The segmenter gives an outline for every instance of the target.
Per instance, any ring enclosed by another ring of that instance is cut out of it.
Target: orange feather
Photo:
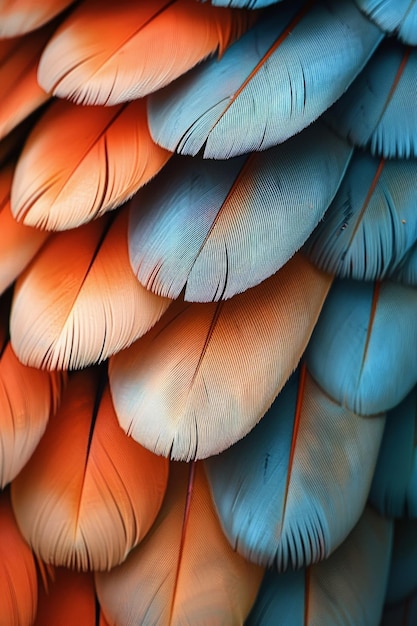
[[[9,166],[0,171],[0,295],[15,280],[38,251],[49,236],[48,232],[43,232],[17,223],[12,216],[10,208],[10,192],[13,173],[13,168]]]
[[[55,102],[37,124],[28,138],[17,165],[12,187],[11,203],[13,216],[27,225],[54,230],[70,229],[86,222],[123,203],[156,174],[172,155],[154,143],[148,130],[146,114],[146,102],[142,100],[125,105],[105,108],[79,107],[67,102]]]
[[[220,452],[248,433],[262,417],[296,366],[306,346],[331,283],[331,277],[319,271],[300,255],[296,256],[276,274],[259,285],[229,300],[216,303],[186,303],[177,301],[155,327],[127,350],[114,356],[110,364],[110,384],[116,411],[122,428],[143,445],[156,452],[180,460],[206,457]]]
[[[28,0],[0,0],[0,13],[1,17],[0,24],[0,37],[13,37],[17,35],[23,34],[38,28],[55,17],[59,13],[71,4],[74,0],[44,0],[40,1]]]
[[[37,603],[37,581],[35,563],[31,550],[22,537],[16,524],[10,504],[8,493],[3,491],[0,496],[0,623],[5,626],[30,626],[35,618]]]
[[[216,51],[221,52],[246,29],[251,19],[246,12],[220,8],[190,0],[142,0],[136,3],[129,0],[118,0],[116,12],[113,0],[85,0],[67,19],[52,38],[41,58],[38,76],[41,86],[47,91],[60,97],[68,98],[78,103],[111,105],[143,96],[164,86]]]
[[[168,464],[166,460],[151,453],[126,436],[118,426],[107,387],[101,388],[103,381],[99,381],[91,369],[74,375],[70,381],[60,411],[50,423],[37,449],[29,462],[12,484],[12,501],[17,520],[23,534],[38,556],[48,563],[81,569],[108,569],[123,561],[132,547],[142,539],[152,525],[162,503],[168,476]]]
[[[125,626],[133,624],[157,624],[161,626],[172,626],[214,624],[242,624],[254,602],[263,574],[263,569],[246,561],[232,549],[225,538],[213,506],[203,466],[199,464],[190,466],[172,463],[166,498],[156,522],[145,540],[136,548],[122,565],[105,574],[96,574],[97,593],[105,615],[110,625]]]
[[[125,210],[120,212],[111,226],[107,217],[94,221],[76,230],[53,235],[33,262],[19,278],[14,295],[10,322],[12,346],[21,362],[32,366],[54,369],[78,368],[106,358],[111,354],[127,346],[152,327],[172,301],[148,292],[137,280],[130,266],[127,245],[127,214]]]

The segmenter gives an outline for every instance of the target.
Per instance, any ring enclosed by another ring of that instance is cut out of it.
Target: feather
[[[255,606],[247,621],[247,626],[274,626],[278,624],[288,626],[376,626],[381,616],[389,565],[390,550],[392,538],[392,523],[379,517],[368,507],[357,525],[348,538],[335,553],[326,560],[306,569],[281,575],[271,572],[266,575]]]
[[[144,286],[158,294],[177,298],[185,286],[185,301],[208,301],[228,298],[258,284],[283,266],[306,239],[323,215],[338,188],[351,154],[351,149],[324,126],[316,124],[301,135],[290,140],[284,145],[247,157],[240,157],[224,162],[178,157],[172,161],[159,177],[141,191],[131,202],[129,240],[130,259],[135,273]]]
[[[48,26],[25,37],[6,40],[0,40],[0,83],[2,87],[0,100],[1,104],[0,111],[0,139],[6,135],[36,109],[50,98],[37,83],[37,66],[41,52],[53,30]],[[3,24],[3,15],[1,13],[0,32]]]
[[[380,626],[414,626],[417,622],[417,593],[416,593],[401,603],[385,608]]]
[[[388,413],[386,425],[379,456],[370,493],[370,502],[382,515],[390,517],[401,517],[408,516],[417,518],[417,390],[415,387],[402,402]]]
[[[38,28],[52,19],[67,7],[71,5],[74,0],[43,0],[41,2],[30,0],[0,0],[0,13],[1,17],[0,24],[0,38],[11,37],[23,34]]]
[[[266,21],[260,22],[226,52],[221,60],[208,62],[169,86],[150,97],[148,109],[151,133],[157,142],[170,150],[195,156],[204,146],[204,157],[225,159],[246,152],[263,149],[284,141],[313,122],[342,94],[360,70],[382,37],[379,30],[368,21],[350,0],[341,0],[337,3],[319,2],[311,8],[309,2],[299,10],[299,2],[290,8],[278,6]]]
[[[0,497],[0,616],[1,624],[5,626],[30,626],[34,621],[37,605],[37,581],[35,563],[31,550],[19,532],[10,504],[8,492],[1,492]]]
[[[138,337],[149,330],[167,308],[171,301],[155,295],[145,290],[136,279],[129,263],[127,243],[127,212],[122,210],[112,224],[107,218],[92,222],[74,231],[69,231],[52,236],[39,254],[18,280],[14,295],[10,322],[12,346],[21,362],[32,366],[53,369],[79,368],[106,358],[111,354],[127,346]]]
[[[394,407],[410,392],[417,380],[417,353],[414,346],[417,341],[417,291],[394,283],[365,283],[353,281],[340,281],[335,283],[321,314],[307,351],[307,365],[310,372],[319,385],[336,401],[357,413],[367,415],[384,412]]]
[[[402,158],[417,157],[417,111],[414,102],[416,92],[417,50],[406,48],[396,42],[386,41],[375,54],[344,96],[336,104],[326,116],[327,121],[342,135],[347,137],[357,146],[369,148],[373,154],[389,158]]]
[[[38,610],[34,626],[74,626],[78,624],[85,626],[98,626],[98,620],[100,616],[100,612],[96,602],[93,576],[89,573],[74,572],[63,568],[54,568],[52,572],[53,579],[48,585],[47,589],[40,585],[39,592]]]
[[[29,136],[17,164],[12,187],[11,204],[14,217],[30,226],[55,230],[74,228],[123,203],[156,174],[169,159],[170,154],[152,141],[147,125],[145,101],[137,101],[126,105],[106,108],[78,107],[68,102],[56,102],[48,109]]]
[[[356,4],[382,29],[389,33],[397,36],[406,43],[417,46],[417,4],[415,0],[355,0]]]
[[[108,569],[123,561],[132,547],[142,539],[153,523],[161,505],[167,483],[168,461],[154,455],[126,436],[118,426],[107,385],[88,369],[74,375],[70,380],[61,410],[51,422],[32,458],[12,484],[12,504],[20,529],[35,553],[47,563],[80,569]]]
[[[187,466],[183,464],[171,464],[170,477],[166,498],[157,521],[144,541],[130,554],[125,563],[108,573],[96,574],[96,585],[100,603],[110,625],[125,626],[133,624],[157,624],[161,626],[175,626],[215,624],[242,624],[254,601],[263,575],[263,569],[247,562],[232,550],[223,534],[213,507],[203,467],[199,464]]]
[[[40,84],[46,91],[58,96],[68,98],[78,103],[110,105],[141,97],[167,84],[216,51],[220,53],[245,30],[250,22],[250,17],[246,13],[216,8],[189,0],[143,0],[139,3],[133,3],[129,0],[118,0],[116,12],[114,3],[110,0],[85,0],[63,23],[45,49],[40,62],[38,76]],[[94,18],[94,30],[90,27]]]
[[[390,279],[400,282],[406,285],[416,287],[417,285],[417,243],[416,242],[404,256],[398,266],[394,268],[390,275]]]
[[[63,389],[65,378],[60,373],[42,371],[24,366],[18,361],[9,344],[2,351],[0,362],[0,487],[2,488],[18,474],[31,456],[39,442],[45,430],[50,416],[54,414],[58,407]]]
[[[225,452],[206,461],[208,476],[220,520],[230,542],[247,559],[266,566],[274,565],[280,571],[304,567],[328,557],[346,537],[359,520],[366,503],[383,431],[384,418],[364,418],[335,403],[315,384],[303,365],[300,375],[294,375],[277,398],[269,411],[249,435]]]
[[[254,9],[260,9],[276,3],[283,0],[209,0],[212,6],[234,7],[245,8],[253,10]],[[206,2],[207,0],[199,0],[202,2]]]
[[[0,294],[6,290],[25,268],[42,246],[50,234],[17,223],[12,216],[10,208],[10,193],[13,173],[13,169],[10,165],[0,170]]]
[[[411,520],[397,520],[394,527],[394,538],[390,569],[390,573],[387,586],[386,601],[389,604],[395,604],[404,600],[409,596],[417,592],[417,519]]]
[[[331,277],[319,272],[301,256],[296,256],[279,272],[256,287],[225,302],[204,304],[186,304],[177,300],[155,327],[127,350],[116,355],[111,359],[109,373],[111,391],[119,422],[124,430],[143,445],[159,454],[168,455],[177,460],[188,460],[216,454],[247,434],[262,417],[296,366],[307,343],[330,285]]]
[[[415,208],[417,204],[417,159],[407,161],[376,159],[368,154],[357,151],[354,156],[338,192],[325,217],[309,240],[305,249],[310,259],[324,270],[344,278],[354,278],[360,280],[369,280],[382,279],[391,274],[413,245],[417,238],[417,221]]]

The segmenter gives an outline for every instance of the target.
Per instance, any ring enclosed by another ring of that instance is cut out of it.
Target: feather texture
[[[190,0],[143,0],[135,5],[129,0],[119,0],[116,13],[112,0],[85,0],[61,26],[44,51],[39,67],[38,77],[41,87],[55,95],[68,98],[78,103],[112,105],[123,101],[141,97],[167,84],[216,51],[222,52],[236,37],[247,28],[250,18],[244,13],[216,8]],[[94,29],[90,28],[92,17],[95,25]]]
[[[396,42],[387,41],[378,50],[344,96],[332,108],[327,117],[328,121],[343,135],[348,137],[355,145],[369,148],[372,153],[388,158],[400,158],[417,157],[417,112],[414,102],[416,90],[417,58],[417,50],[403,47]]]
[[[311,8],[309,3],[301,7],[298,1],[291,8],[278,6],[268,20],[260,22],[226,52],[220,62],[211,61],[151,97],[149,101],[149,120],[151,132],[156,141],[168,149],[195,156],[204,146],[204,157],[225,159],[249,151],[264,149],[284,141],[310,124],[342,94],[358,73],[381,38],[380,31],[370,23],[349,0],[341,0],[337,3],[319,2]]]
[[[14,217],[28,225],[55,230],[74,228],[123,203],[155,175],[169,159],[170,153],[156,145],[150,137],[146,119],[146,106],[144,101],[137,101],[126,105],[106,108],[78,107],[68,102],[55,102],[47,111],[29,136],[17,164],[11,195],[11,206]]]
[[[157,624],[161,626],[176,626],[214,624],[242,624],[254,601],[263,575],[263,569],[247,562],[232,550],[223,534],[213,507],[207,482],[202,465],[191,465],[189,470],[184,464],[171,464],[170,478],[166,498],[156,523],[144,541],[130,554],[125,563],[108,573],[96,575],[96,583],[99,599],[110,626],[125,626],[133,624]]]
[[[383,515],[390,517],[403,517],[408,516],[417,518],[417,390],[415,387],[402,402],[388,413],[386,426],[370,494],[370,501],[379,511]]]
[[[123,561],[132,547],[140,541],[152,525],[162,503],[168,476],[168,464],[166,460],[151,453],[126,436],[118,426],[108,390],[90,370],[73,375],[59,413],[50,423],[35,453],[12,485],[12,501],[19,527],[36,554],[48,563],[81,569],[108,569]]]
[[[292,139],[285,144],[247,158],[240,157],[224,162],[178,157],[172,161],[159,177],[141,191],[131,202],[129,240],[130,259],[135,273],[144,286],[158,294],[177,298],[185,286],[185,300],[198,301],[226,299],[259,283],[282,267],[302,244],[322,217],[337,189],[351,155],[350,147],[319,123]]]
[[[53,369],[80,368],[94,362],[103,360],[113,353],[128,345],[153,325],[166,309],[171,301],[146,291],[135,278],[129,262],[127,243],[127,213],[123,210],[111,224],[107,218],[95,221],[76,230],[57,234],[51,237],[40,253],[19,279],[14,294],[11,317],[11,341],[18,358],[26,364]]]
[[[248,559],[267,566],[274,565],[280,571],[304,567],[328,557],[346,537],[359,520],[366,503],[384,426],[384,418],[362,418],[331,400],[313,381],[303,365],[300,375],[294,375],[277,398],[269,411],[249,435],[221,455],[207,459],[206,465],[215,503],[224,529],[232,545]]]
[[[278,575],[272,572],[267,574],[255,606],[247,622],[247,626],[275,626],[279,624],[289,626],[376,626],[381,616],[388,573],[392,531],[392,523],[379,517],[369,507],[349,537],[330,558],[305,570]]]
[[[311,260],[324,270],[344,278],[354,278],[360,280],[369,280],[382,279],[392,274],[417,239],[417,221],[415,208],[417,204],[417,159],[407,161],[376,159],[368,154],[357,151],[352,160],[338,192],[325,217],[309,240],[306,249]]]
[[[9,626],[28,626],[33,623],[35,617],[37,605],[37,581],[35,565],[33,554],[21,535],[18,528],[10,504],[8,492],[1,492],[0,497],[0,617],[2,625]]]
[[[417,3],[413,0],[355,0],[356,4],[373,20],[384,30],[391,34],[398,36],[403,42],[416,46],[417,44]]]
[[[0,13],[1,17],[0,24],[0,37],[13,37],[36,29],[52,19],[71,4],[75,0],[43,0],[41,2],[30,0],[0,0]]]
[[[414,349],[414,344],[417,339],[417,320],[416,316],[417,298],[416,290],[387,282],[373,284],[350,281],[335,282],[324,307],[307,351],[307,365],[313,377],[324,390],[339,403],[360,414],[367,415],[381,413],[394,407],[410,392],[417,380],[417,353]]]
[[[109,373],[112,395],[119,421],[123,429],[143,445],[158,453],[182,460],[205,457],[218,453],[245,435],[261,418],[296,366],[309,338],[331,282],[331,277],[319,272],[301,256],[296,256],[275,275],[260,285],[225,302],[205,304],[185,304],[178,300],[153,329],[128,349],[111,359]]]
[[[4,292],[20,274],[42,246],[50,234],[17,223],[12,216],[10,206],[10,193],[13,174],[13,169],[10,165],[0,170],[0,294]]]

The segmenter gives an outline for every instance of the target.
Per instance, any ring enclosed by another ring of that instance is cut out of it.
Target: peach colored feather
[[[32,552],[19,531],[11,507],[8,493],[3,491],[0,496],[0,623],[5,626],[30,626],[34,621],[37,605],[37,581],[35,563]]]
[[[12,37],[23,34],[38,28],[52,19],[71,4],[74,0],[0,0],[0,37]]]
[[[0,40],[0,78],[1,90],[0,125],[0,137],[1,139],[36,109],[51,97],[40,87],[37,81],[37,70],[40,54],[47,42],[52,32],[51,26],[47,26],[39,31],[21,37],[8,40]],[[4,19],[0,8],[0,25]]]
[[[13,168],[9,166],[0,171],[0,295],[15,280],[38,251],[49,236],[49,233],[31,228],[16,222],[11,213],[10,206],[10,192],[13,173]]]
[[[127,350],[112,357],[109,370],[111,391],[119,421],[124,430],[143,445],[156,452],[180,460],[206,457],[220,452],[248,433],[262,417],[296,366],[306,346],[331,283],[331,277],[319,271],[301,255],[297,255],[276,274],[259,285],[229,300],[205,304],[176,302],[155,327]]]
[[[173,463],[171,467],[170,478],[166,498],[156,522],[145,540],[133,551],[122,565],[105,574],[96,574],[96,583],[99,600],[109,625],[126,626],[134,624],[157,624],[161,626],[172,626],[214,624],[243,624],[256,596],[263,574],[263,569],[246,561],[231,548],[224,535],[214,509],[203,466],[199,464],[190,466]]]
[[[18,162],[13,182],[11,196],[12,213],[16,219],[28,225],[51,230],[62,230],[76,227],[123,203],[156,174],[172,155],[154,143],[148,130],[146,112],[146,102],[142,100],[115,107],[81,107],[65,102],[55,102],[41,118],[28,138]]]
[[[60,410],[50,423],[37,449],[29,462],[12,484],[12,503],[22,533],[38,556],[48,563],[81,569],[108,569],[123,561],[132,547],[142,539],[152,525],[161,505],[168,478],[168,462],[144,449],[125,435],[118,425],[107,387],[101,388],[95,371],[87,370],[75,374],[71,379]]]
[[[171,301],[148,292],[137,280],[130,266],[127,245],[127,212],[123,209],[112,223],[107,217],[92,222],[76,230],[54,234],[17,282],[13,298],[10,325],[11,341],[18,358],[24,363],[36,367],[52,369],[80,368],[103,359],[127,346],[152,327],[169,305]]]
[[[143,96],[164,86],[216,51],[221,52],[248,27],[251,19],[246,12],[214,7],[191,0],[142,0],[136,3],[129,0],[118,0],[116,12],[113,0],[86,0],[65,20],[47,46],[40,61],[38,77],[41,86],[47,91],[57,96],[70,99],[78,103],[111,105]]]

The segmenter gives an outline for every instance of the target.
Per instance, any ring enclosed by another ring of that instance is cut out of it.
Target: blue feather
[[[312,375],[321,387],[338,402],[360,414],[368,415],[381,413],[394,407],[411,391],[417,380],[417,290],[393,283],[375,284],[344,280],[335,283],[326,301],[307,350],[307,365]]]
[[[210,0],[210,3],[214,6],[219,6],[235,8],[260,9],[282,1],[283,0]],[[205,2],[208,0],[199,0]]]
[[[410,394],[396,407],[389,412],[370,494],[370,501],[378,510],[381,514],[391,517],[402,517],[407,515],[411,517],[417,517],[417,391],[415,387]]]
[[[382,38],[382,34],[355,6],[350,0],[341,0],[336,3],[321,1],[312,7],[307,2],[300,10],[300,2],[291,7],[278,5],[265,21],[260,22],[226,52],[220,61],[209,61],[149,98],[148,107],[150,130],[156,142],[171,150],[195,156],[204,146],[204,157],[222,159],[251,151],[264,149],[284,141],[310,124],[338,99],[362,68]]]
[[[391,279],[402,283],[409,286],[417,287],[417,243],[415,243],[403,258],[398,266],[394,268],[390,276]]]
[[[393,550],[391,560],[390,570],[386,594],[386,603],[393,604],[403,601],[409,596],[417,592],[417,519],[411,520],[400,520],[395,523],[394,532]]]
[[[411,50],[394,41],[386,41],[375,54],[360,75],[346,93],[326,115],[327,121],[342,135],[349,138],[355,145],[369,148],[373,154],[389,158],[406,158],[417,155],[417,108],[415,104],[417,91],[417,50]]]
[[[362,418],[332,401],[302,368],[302,376],[294,375],[277,398],[269,411],[249,435],[219,456],[206,460],[207,472],[215,503],[224,529],[232,545],[247,558],[263,565],[273,565],[283,572],[289,567],[298,568],[326,558],[346,537],[358,520],[366,503],[384,426],[384,418]]]
[[[377,626],[382,612],[385,588],[388,574],[390,551],[392,539],[392,523],[379,517],[368,507],[355,528],[344,543],[326,560],[305,570],[278,575],[273,572],[267,572],[257,599],[245,626]]]
[[[143,285],[157,293],[177,298],[185,286],[185,300],[208,301],[228,298],[258,284],[274,273],[288,261],[304,242],[322,217],[337,190],[351,154],[350,146],[318,122],[300,136],[294,137],[284,145],[246,157],[237,157],[224,162],[182,157],[173,158],[161,175],[140,191],[131,202],[129,236],[130,259],[134,271]]]
[[[388,33],[397,35],[402,41],[411,45],[417,45],[417,4],[415,0],[355,0],[358,6],[377,24]]]
[[[369,280],[382,279],[393,272],[417,239],[417,184],[417,160],[401,161],[402,160],[386,161],[358,151],[354,155],[338,192],[327,212],[324,219],[310,238],[305,248],[311,260],[324,270],[344,278],[353,278],[361,280]]]

